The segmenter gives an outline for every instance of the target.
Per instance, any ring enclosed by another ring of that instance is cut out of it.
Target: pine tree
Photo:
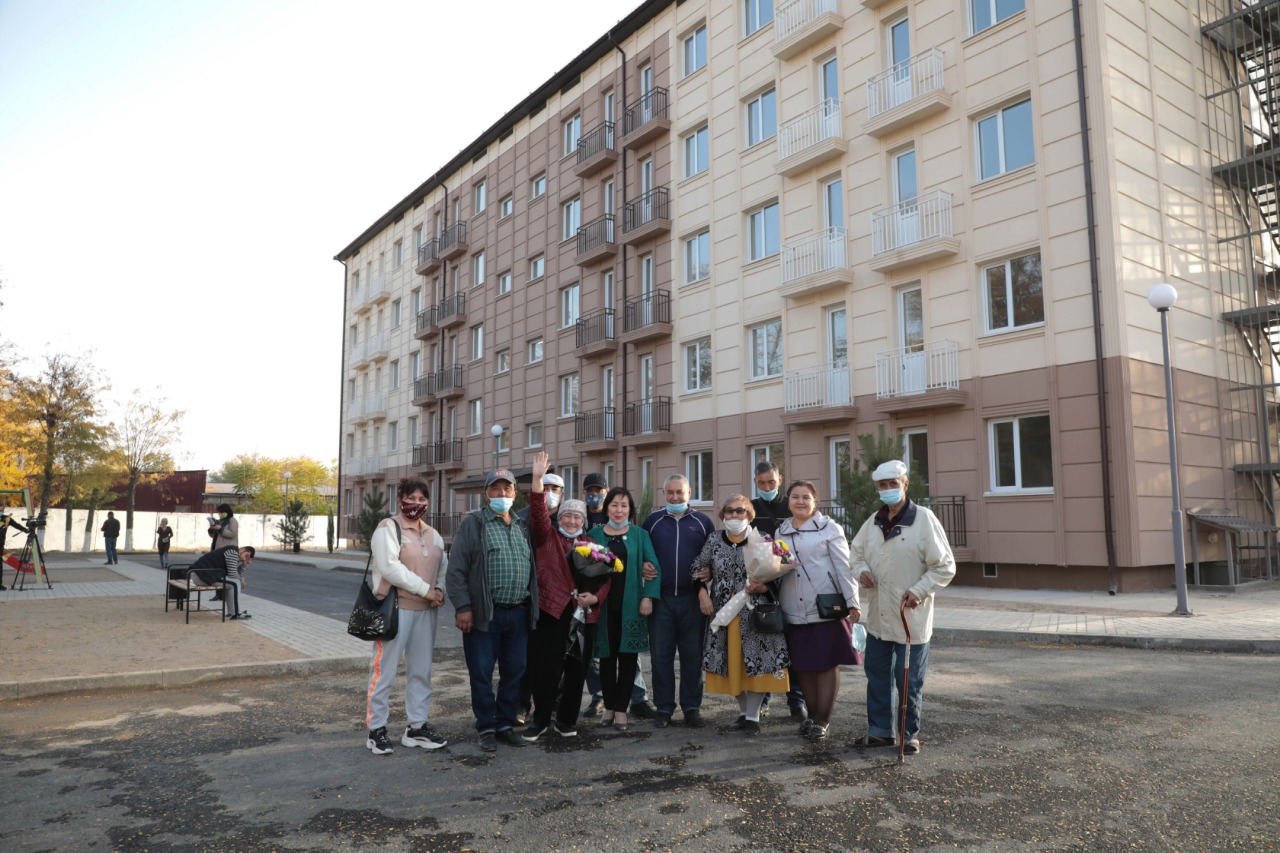
[[[856,437],[859,453],[857,458],[851,459],[850,468],[840,473],[840,486],[836,505],[845,517],[836,519],[844,525],[848,537],[852,538],[867,518],[874,514],[881,506],[876,485],[871,479],[871,473],[883,462],[903,458],[904,448],[902,440],[887,434],[884,425],[879,424],[876,433],[862,433]],[[927,484],[913,465],[909,474],[908,497],[914,502],[927,504]]]
[[[387,495],[377,488],[375,488],[364,496],[362,510],[359,516],[357,529],[361,538],[366,545],[371,542],[372,536],[379,523],[384,519],[390,517],[391,513],[387,509]]]
[[[304,503],[300,500],[291,500],[285,511],[282,519],[277,523],[278,533],[272,537],[287,548],[291,548],[294,553],[299,553],[302,542],[310,541],[312,537],[310,530],[310,517],[305,508]]]

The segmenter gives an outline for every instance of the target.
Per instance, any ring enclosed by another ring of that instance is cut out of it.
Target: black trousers
[[[599,659],[599,667],[603,704],[606,710],[626,713],[629,709],[633,686],[638,666],[638,653],[620,653],[621,632],[621,608],[609,611],[609,657]]]
[[[526,685],[530,688],[534,705],[534,723],[540,731],[550,725],[554,708],[556,721],[565,726],[575,726],[580,712],[586,666],[594,644],[597,625],[589,624],[584,627],[585,643],[584,657],[574,658],[567,656],[566,650],[575,604],[571,602],[559,619],[540,610],[538,623],[530,638]]]

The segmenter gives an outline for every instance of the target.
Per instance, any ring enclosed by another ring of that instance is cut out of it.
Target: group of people
[[[655,728],[668,727],[679,709],[684,726],[701,727],[703,691],[735,697],[740,714],[732,726],[749,738],[760,734],[760,719],[770,694],[785,694],[800,735],[816,743],[826,739],[839,688],[839,666],[864,663],[867,677],[867,732],[856,742],[865,748],[895,744],[894,696],[909,656],[904,739],[907,753],[919,752],[920,709],[932,623],[933,595],[955,576],[955,562],[941,524],[931,512],[907,498],[908,470],[901,461],[886,462],[873,472],[882,505],[850,541],[839,523],[819,511],[817,487],[799,479],[782,490],[777,467],[765,461],[755,469],[756,499],[733,493],[716,511],[721,525],[691,506],[688,480],[674,473],[663,484],[665,506],[639,521],[634,495],[591,474],[584,483],[585,500],[563,500],[564,480],[552,473],[546,453],[536,454],[527,513],[513,513],[517,477],[503,467],[486,476],[485,505],[463,517],[447,554],[441,536],[421,521],[428,507],[428,486],[415,479],[399,484],[397,515],[383,521],[373,536],[371,584],[380,598],[397,586],[401,625],[394,639],[375,642],[367,693],[367,748],[380,755],[392,752],[388,700],[401,656],[407,669],[405,746],[438,749],[448,742],[430,726],[431,671],[439,608],[448,596],[461,632],[479,746],[492,753],[500,743],[519,748],[548,736],[575,737],[593,664],[599,670],[600,727],[626,732],[643,696],[638,655],[650,655]],[[743,553],[753,531],[782,544],[791,569],[768,583],[751,578]],[[748,604],[723,627],[712,627],[712,617],[745,590]],[[783,625],[749,618],[755,608],[778,604]],[[865,662],[853,642],[853,625],[862,621],[867,632]]]

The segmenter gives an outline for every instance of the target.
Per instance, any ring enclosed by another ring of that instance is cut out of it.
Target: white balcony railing
[[[387,337],[385,333],[378,333],[368,337],[364,343],[364,355],[362,360],[371,360],[381,354],[386,354],[388,347]]]
[[[839,137],[843,135],[843,126],[840,100],[828,98],[779,128],[777,148],[780,163],[832,137]]]
[[[364,396],[362,412],[365,417],[375,416],[385,414],[386,410],[386,395],[382,393],[375,393]]]
[[[868,79],[867,88],[868,118],[873,120],[882,114],[912,100],[944,88],[944,57],[941,50],[933,48],[907,59]]]
[[[959,389],[958,346],[956,342],[946,340],[926,343],[921,349],[903,348],[876,353],[877,399],[890,399],[922,394],[932,391]]]
[[[847,361],[843,363],[830,363],[820,367],[786,372],[784,376],[784,398],[785,412],[790,413],[830,407],[851,406],[853,401],[851,368]]]
[[[873,213],[872,222],[873,256],[891,252],[924,241],[940,237],[953,238],[952,201],[951,193],[941,190],[935,190]]]
[[[385,468],[385,456],[381,455],[356,457],[347,464],[346,470],[347,476],[364,476],[381,473]]]
[[[784,245],[781,252],[781,281],[783,285],[817,274],[847,267],[847,233],[844,227],[833,226],[815,235],[803,239],[796,243]]]
[[[382,295],[388,293],[387,278],[385,273],[379,273],[368,282],[368,287],[364,295],[363,302],[369,302],[373,301]]]
[[[782,42],[824,14],[838,12],[839,0],[793,0],[778,7],[775,16],[775,42]]]

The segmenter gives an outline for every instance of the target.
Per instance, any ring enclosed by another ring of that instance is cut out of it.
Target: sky
[[[105,376],[102,398],[109,417],[133,397],[185,412],[174,460],[180,468],[213,470],[240,452],[335,461],[338,454],[343,272],[334,255],[540,84],[640,4],[640,0],[503,0],[476,3],[394,0],[0,0],[0,331],[33,373],[47,354],[67,352]]]

